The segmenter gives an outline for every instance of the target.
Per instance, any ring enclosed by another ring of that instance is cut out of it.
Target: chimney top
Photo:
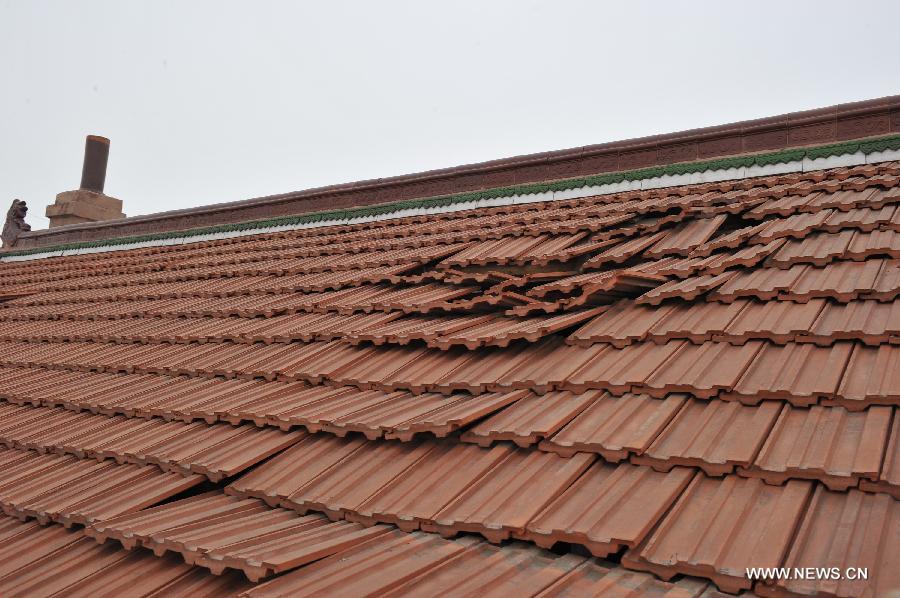
[[[80,189],[103,193],[109,152],[110,140],[104,137],[95,135],[88,135],[86,139],[82,175]]]
[[[80,189],[59,193],[54,204],[48,205],[45,212],[50,222],[50,228],[71,224],[119,219],[126,217],[122,210],[122,201],[104,194],[105,178],[109,153],[110,139],[96,135],[88,135],[86,139]]]

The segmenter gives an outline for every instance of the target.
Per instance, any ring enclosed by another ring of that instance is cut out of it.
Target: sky
[[[138,215],[539,152],[695,128],[900,93],[896,25],[900,20],[900,1],[630,2],[495,0],[340,2],[122,1],[0,0],[0,201],[4,209],[16,197],[29,202],[28,221],[35,230],[49,226],[43,210],[59,193],[79,186],[85,135],[94,133],[112,139],[105,193],[122,199],[127,215]]]

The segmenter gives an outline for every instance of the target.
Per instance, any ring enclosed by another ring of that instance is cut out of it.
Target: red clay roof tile
[[[696,474],[688,468],[675,468],[667,473],[659,473],[649,468],[623,464],[618,465],[598,464],[592,467],[562,494],[552,502],[528,524],[525,537],[543,547],[550,548],[557,542],[570,542],[583,545],[595,556],[603,557],[618,551],[622,546],[634,546],[643,540]]]
[[[7,513],[13,513],[20,517],[33,517],[42,522],[56,521],[70,525],[74,523],[86,524],[90,522],[141,509],[201,483],[204,478],[198,475],[185,476],[177,473],[166,473],[154,466],[121,465],[52,454],[41,455],[30,451],[0,449],[0,502]]]
[[[838,388],[854,346],[852,342],[836,342],[829,347],[820,347],[810,344],[789,343],[784,345],[762,343],[761,349],[740,379],[733,386],[733,390],[726,392],[726,397],[754,403],[762,399],[786,399],[794,405],[803,405],[815,403],[821,398],[831,397],[838,393]]]
[[[781,483],[790,478],[807,478],[820,480],[832,490],[845,490],[856,485],[860,479],[877,480],[888,439],[889,427],[892,416],[892,408],[874,406],[862,412],[850,413],[840,407],[827,407],[793,408],[789,405],[784,408],[752,466],[742,465],[741,474],[761,478],[771,483]]]
[[[666,299],[677,298],[689,301],[727,283],[736,274],[730,271],[715,275],[709,274],[700,275],[682,280],[673,280],[656,287],[637,298],[636,303],[641,304],[658,305]]]
[[[391,529],[385,526],[366,527],[345,521],[332,522],[320,515],[300,516],[289,510],[273,509],[256,499],[241,499],[227,496],[218,491],[208,493],[97,523],[86,529],[84,533],[102,543],[108,539],[118,540],[128,548],[144,546],[160,556],[169,551],[180,553],[186,562],[206,568],[219,576],[228,568],[241,570],[252,581],[283,572],[337,553],[386,533]]]
[[[721,590],[731,593],[750,588],[753,582],[744,575],[747,567],[779,567],[789,549],[792,538],[799,525],[812,490],[812,484],[804,481],[790,481],[783,486],[769,486],[760,480],[727,476],[720,480],[697,475],[652,534],[639,545],[626,553],[622,561],[628,567],[652,572],[667,580],[677,573],[699,575],[712,579]]]
[[[433,517],[434,524],[423,524],[422,529],[429,531],[436,531],[446,536],[453,536],[460,532],[478,532],[494,543],[524,533],[526,524],[546,505],[572,484],[593,462],[594,456],[580,453],[570,458],[563,458],[553,454],[522,449],[517,449],[475,484],[458,496]]]
[[[672,230],[668,234],[646,250],[644,254],[649,257],[662,257],[673,254],[688,255],[691,251],[707,242],[725,221],[726,215],[719,215],[711,218],[699,218],[691,221]]]
[[[771,402],[752,407],[718,400],[705,402],[690,398],[646,450],[631,457],[633,463],[649,465],[658,470],[667,471],[676,465],[697,466],[709,475],[715,476],[733,472],[735,466],[750,466],[768,435],[782,408],[781,403]]]
[[[900,584],[900,570],[892,564],[897,553],[900,534],[900,513],[897,501],[886,495],[872,495],[853,490],[843,493],[832,492],[818,486],[783,566],[789,568],[812,566],[824,570],[835,567],[840,571],[842,580],[829,577],[802,579],[798,576],[773,582],[758,582],[755,589],[762,596],[783,595],[788,592],[794,595],[825,595],[854,597],[891,595]],[[867,570],[866,578],[859,576],[857,568]]]
[[[541,449],[554,452],[566,457],[571,456],[577,452],[597,452],[607,461],[614,462],[626,459],[629,453],[642,454],[682,407],[687,397],[681,394],[671,394],[662,400],[643,395],[626,394],[617,398],[606,393],[578,415],[559,432],[541,443]]]
[[[876,404],[895,405],[900,398],[900,346],[882,345],[876,348],[855,344],[834,402],[841,404],[854,411],[869,405]]]
[[[567,391],[560,391],[541,395],[531,395],[511,405],[463,433],[461,437],[462,441],[476,443],[486,448],[494,442],[502,440],[510,440],[523,447],[527,447],[553,435],[602,395],[602,391],[589,391],[578,395]]]
[[[900,419],[895,414],[880,473],[876,482],[865,479],[860,480],[860,489],[870,492],[878,492],[887,493],[900,501]]]

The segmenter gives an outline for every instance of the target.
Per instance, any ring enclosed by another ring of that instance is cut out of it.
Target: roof
[[[900,153],[887,147],[863,152],[782,162],[629,189],[590,191],[329,226],[299,227],[235,236],[217,233],[147,246],[126,243],[25,254],[0,263],[0,595],[94,595],[101,589],[127,595],[623,595],[715,596],[719,594],[875,596],[900,588],[896,556],[900,543]],[[747,568],[867,568],[868,579],[750,579]]]

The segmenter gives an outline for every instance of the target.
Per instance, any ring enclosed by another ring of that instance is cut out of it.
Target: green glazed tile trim
[[[443,207],[480,200],[565,190],[653,178],[669,175],[679,175],[744,167],[762,166],[857,153],[869,154],[875,152],[900,149],[900,134],[863,141],[854,141],[801,149],[790,149],[772,153],[730,157],[700,162],[677,163],[669,165],[568,179],[547,183],[526,184],[437,197],[413,199],[369,206],[300,214],[298,215],[138,236],[116,238],[27,249],[2,253],[0,256],[20,256],[77,249],[110,246],[245,230],[383,215],[407,209]]]

